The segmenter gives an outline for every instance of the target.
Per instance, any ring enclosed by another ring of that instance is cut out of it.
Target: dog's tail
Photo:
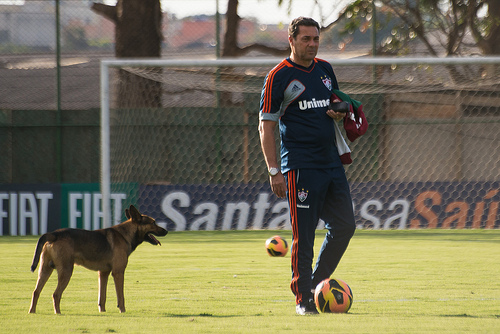
[[[40,257],[43,247],[46,242],[52,242],[56,240],[56,236],[50,233],[46,233],[40,237],[37,243],[37,244],[33,260],[31,267],[31,272],[34,272],[39,262]]]

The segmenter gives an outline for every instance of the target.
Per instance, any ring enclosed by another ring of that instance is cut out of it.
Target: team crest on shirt
[[[303,189],[299,191],[298,192],[298,199],[301,201],[299,202],[303,202],[307,199],[308,195],[308,191]]]
[[[332,81],[330,77],[329,79],[329,77],[325,75],[326,76],[321,77],[321,79],[324,85],[331,91],[332,89]]]

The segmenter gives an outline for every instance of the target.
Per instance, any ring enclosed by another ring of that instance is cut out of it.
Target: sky
[[[284,4],[280,7],[277,5],[279,0],[239,0],[238,13],[241,17],[247,18],[251,17],[256,18],[259,23],[264,24],[277,24],[282,23],[286,25],[294,18],[300,16],[308,16],[313,18],[318,21],[321,25],[325,25],[336,19],[340,10],[347,4],[354,0],[292,0],[291,12],[288,14],[288,4],[289,0],[283,0]],[[213,15],[216,11],[217,3],[221,14],[225,13],[227,9],[227,0],[161,0],[162,4],[162,10],[174,14],[179,18],[195,15]],[[24,3],[24,0],[0,0],[0,5],[16,4],[18,5]],[[117,0],[93,0],[96,2],[103,2],[112,5],[116,4]],[[69,1],[79,1],[77,0],[66,0]]]
[[[308,16],[313,18],[319,22],[326,24],[336,19],[340,10],[350,1],[348,0],[293,0],[290,15],[288,12],[288,0],[283,0],[284,4],[280,7],[277,6],[278,0],[239,0],[238,12],[241,17],[253,17],[263,24],[274,24],[283,23],[287,25],[294,18],[300,16]],[[214,14],[216,11],[216,6],[217,0],[162,0],[162,10],[173,13],[179,18],[192,15],[203,14]],[[225,14],[227,7],[227,0],[218,0],[219,12]]]

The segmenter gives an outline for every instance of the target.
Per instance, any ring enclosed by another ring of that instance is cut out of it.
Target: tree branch
[[[116,23],[117,21],[117,17],[116,6],[113,6],[107,5],[100,3],[93,3],[91,7],[91,11],[92,10],[98,14],[103,16],[107,18]]]

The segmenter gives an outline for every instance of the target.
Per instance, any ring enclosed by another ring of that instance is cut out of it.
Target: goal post
[[[177,229],[220,229],[240,227],[254,228],[283,227],[277,216],[284,216],[284,206],[263,193],[267,180],[257,132],[260,94],[266,73],[280,62],[281,58],[253,58],[247,59],[109,59],[101,60],[101,184],[103,228],[120,222],[122,208],[117,202],[126,198],[126,205],[140,202],[147,209],[163,217],[162,222]],[[418,227],[498,227],[500,149],[500,57],[448,58],[377,58],[331,59],[324,57],[333,67],[342,91],[361,101],[371,127],[367,134],[349,145],[355,162],[345,167],[354,195],[369,191],[371,200],[362,196],[353,200],[360,227],[371,228]],[[255,192],[255,203],[243,206],[238,193]],[[409,202],[416,213],[402,219]],[[265,206],[266,222],[254,223],[262,219]],[[245,213],[254,224],[242,220]],[[387,198],[387,203],[376,196]],[[401,196],[412,199],[405,202]]]
[[[101,126],[100,156],[101,162],[100,166],[101,170],[101,180],[100,185],[102,200],[103,228],[111,227],[111,212],[110,199],[111,191],[110,184],[111,186],[110,167],[110,131],[109,116],[110,112],[109,81],[109,66],[106,61],[102,61],[100,67],[100,98],[101,112],[100,116]]]

